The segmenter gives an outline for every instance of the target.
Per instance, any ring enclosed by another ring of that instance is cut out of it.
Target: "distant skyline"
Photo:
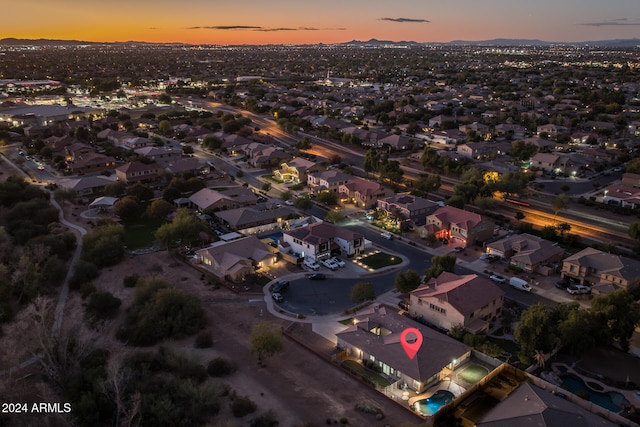
[[[541,0],[537,1],[505,0],[450,0],[443,2],[424,0],[397,0],[386,2],[374,0],[326,0],[322,1],[288,0],[239,0],[234,2],[217,0],[112,0],[108,2],[69,0],[28,0],[24,2],[12,1],[2,7],[4,19],[0,31],[0,38],[23,38],[72,39],[101,42],[123,41],[176,42],[212,44],[287,44],[334,43],[375,38],[381,40],[429,42],[446,42],[454,40],[485,40],[497,38],[530,39],[559,42],[572,42],[629,38],[640,38],[640,5],[637,0]]]

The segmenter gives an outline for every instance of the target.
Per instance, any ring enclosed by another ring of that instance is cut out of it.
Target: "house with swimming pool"
[[[337,347],[350,356],[363,362],[369,361],[377,365],[384,374],[401,385],[418,393],[422,393],[431,386],[451,376],[454,370],[470,359],[472,352],[470,347],[448,336],[418,323],[383,306],[375,306],[353,318],[353,324],[337,334]],[[405,352],[401,343],[401,333],[408,328],[416,328],[424,338],[422,344],[413,358],[409,358]]]

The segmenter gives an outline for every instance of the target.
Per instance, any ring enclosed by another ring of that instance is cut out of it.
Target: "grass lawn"
[[[475,364],[471,364],[463,369],[461,372],[457,373],[457,376],[461,379],[470,384],[474,384],[478,382],[483,378],[489,373],[488,369],[482,366]]]
[[[153,219],[145,218],[125,224],[125,232],[124,239],[127,249],[139,249],[149,247],[155,243],[154,232],[163,224],[163,220],[159,219]]]
[[[360,262],[371,268],[375,270],[388,266],[400,264],[403,260],[399,257],[382,252],[378,252],[369,256],[361,258]]]
[[[359,363],[353,360],[344,360],[342,365],[358,375],[374,383],[378,387],[383,388],[389,386],[391,382],[379,374],[366,368]]]

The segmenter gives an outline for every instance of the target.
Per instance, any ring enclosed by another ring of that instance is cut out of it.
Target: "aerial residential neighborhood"
[[[527,421],[539,425],[638,425],[640,418],[640,106],[638,45],[610,46],[441,44],[370,41],[329,44],[248,46],[112,43],[46,43],[0,40],[0,259],[0,404],[0,425],[427,426],[510,426]],[[17,408],[43,401],[70,405],[46,418],[31,410],[20,416]],[[80,70],[85,78],[66,76],[69,69]]]

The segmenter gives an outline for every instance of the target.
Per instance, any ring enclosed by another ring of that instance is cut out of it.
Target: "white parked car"
[[[507,279],[505,277],[498,274],[494,274],[490,276],[490,278],[491,280],[498,283],[506,283],[507,281]]]
[[[340,268],[345,267],[346,263],[342,260],[336,257],[333,257],[329,259],[337,264]]]
[[[289,206],[293,206],[294,205],[294,201],[290,199],[288,200],[287,201],[286,199],[285,204]]]
[[[383,232],[379,235],[382,237],[388,240],[392,240],[393,239],[393,235],[391,233],[387,232]]]
[[[319,269],[320,267],[320,266],[317,262],[308,260],[305,260],[304,263],[305,266],[310,269],[315,271]]]
[[[328,268],[331,270],[337,270],[339,267],[340,266],[333,261],[332,259],[321,260],[321,264],[327,268]]]

